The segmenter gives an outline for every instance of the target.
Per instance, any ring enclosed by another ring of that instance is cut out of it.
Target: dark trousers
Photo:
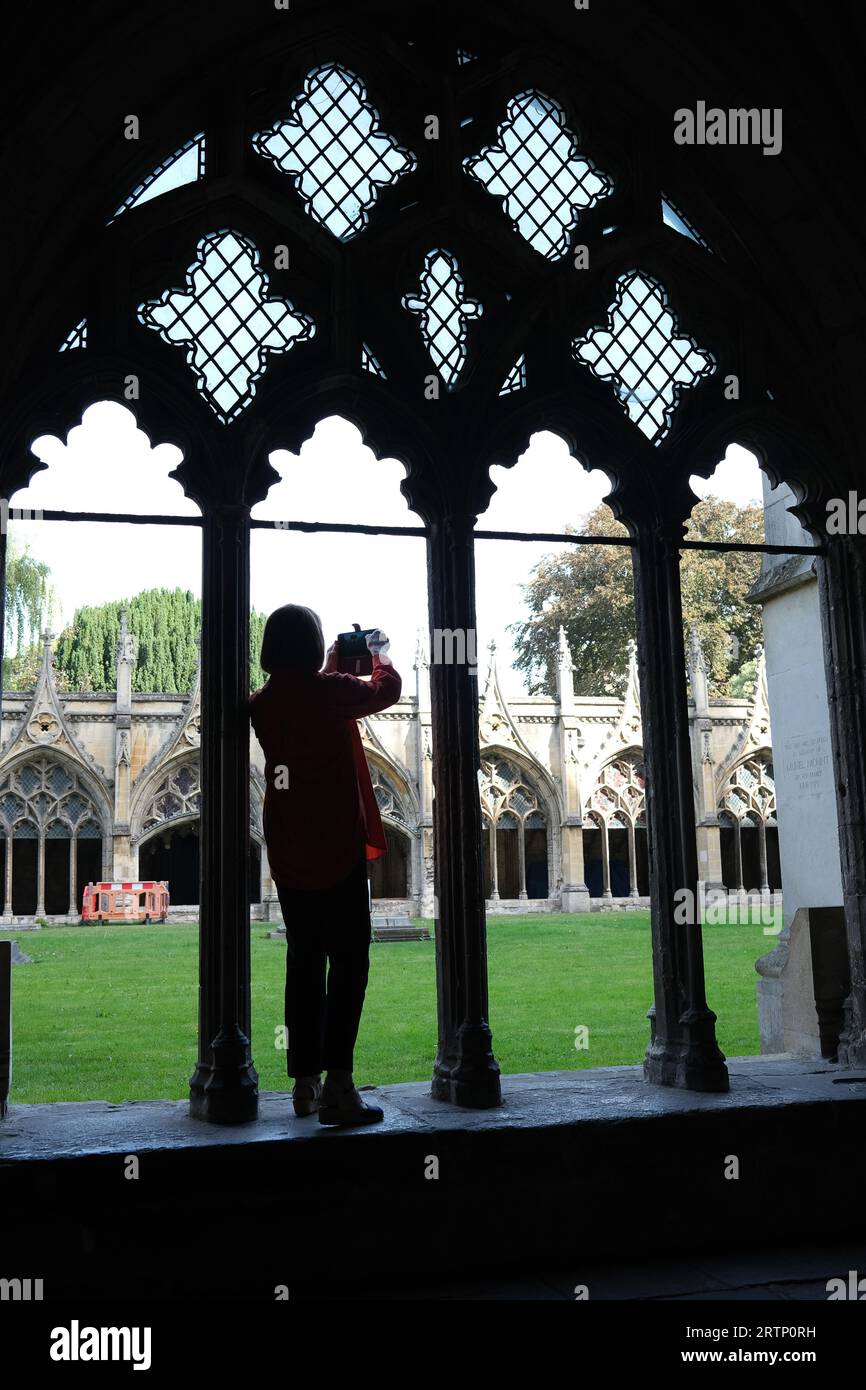
[[[357,1038],[369,971],[370,920],[366,860],[361,860],[356,868],[334,888],[310,890],[276,886],[286,929],[287,950],[285,1020],[288,1035],[287,1068],[289,1076],[315,1075],[325,1069],[353,1070],[353,1049]]]

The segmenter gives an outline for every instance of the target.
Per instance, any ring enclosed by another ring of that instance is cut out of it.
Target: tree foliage
[[[71,624],[61,633],[55,648],[55,668],[69,690],[107,691],[116,689],[116,647],[120,634],[122,609],[127,611],[127,627],[137,641],[137,655],[132,680],[133,691],[186,693],[191,689],[198,657],[197,639],[201,626],[201,601],[190,592],[179,588],[148,589],[129,598],[77,609]],[[265,615],[253,611],[250,616],[250,688],[257,688],[265,678],[258,661]]]
[[[559,627],[563,626],[574,666],[575,692],[581,695],[623,695],[627,673],[627,642],[636,635],[631,550],[625,546],[583,545],[545,557],[537,564],[523,590],[530,617],[513,625],[516,668],[524,673],[530,693],[554,695]],[[705,656],[711,686],[716,694],[731,695],[747,689],[763,635],[760,606],[746,603],[746,595],[761,569],[759,554],[685,550],[680,553],[685,642],[691,626],[697,630]],[[689,539],[759,543],[764,540],[762,508],[758,505],[743,506],[710,496],[695,506],[687,532]],[[600,504],[573,533],[605,536],[628,535],[606,505]]]
[[[8,689],[27,688],[16,683],[36,662],[36,671],[41,657],[40,638],[42,631],[50,628],[56,608],[56,592],[50,580],[50,569],[48,564],[31,556],[28,544],[20,548],[10,534],[7,539],[5,584],[3,686]]]

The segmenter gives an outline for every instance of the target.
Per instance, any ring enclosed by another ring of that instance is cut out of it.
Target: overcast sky
[[[409,692],[418,627],[427,628],[424,539],[294,534],[276,530],[252,532],[252,606],[266,612],[286,602],[303,602],[320,612],[327,638],[359,621],[362,627],[381,626],[391,636],[391,654]],[[196,515],[197,508],[167,474],[182,458],[174,445],[152,445],[126,408],[107,402],[92,406],[65,442],[47,435],[33,442],[33,452],[48,466],[10,501],[20,507]],[[71,621],[76,607],[131,595],[147,587],[179,585],[201,594],[200,534],[196,529],[11,521],[10,533],[50,566],[61,604],[54,631]],[[270,458],[283,479],[252,512],[260,518],[420,525],[398,490],[405,470],[396,460],[376,460],[352,424],[333,416],[321,422],[298,456],[278,450]],[[560,531],[579,522],[609,491],[608,479],[601,472],[586,473],[556,435],[539,432],[514,468],[491,470],[497,490],[478,526],[487,530]],[[521,675],[511,670],[512,650],[506,626],[526,614],[519,588],[540,556],[553,547],[535,543],[479,541],[476,546],[479,662],[486,669],[488,641],[496,640],[499,670],[507,691],[523,689]],[[692,479],[697,495],[711,493],[742,503],[761,500],[761,475],[754,455],[733,445],[710,480]]]

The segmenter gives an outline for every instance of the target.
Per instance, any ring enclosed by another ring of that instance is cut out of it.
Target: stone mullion
[[[762,894],[769,891],[767,858],[766,835],[766,826],[763,817],[759,815],[758,820],[758,833],[760,868],[760,873],[761,879],[760,890]]]
[[[745,891],[742,848],[742,828],[740,818],[736,816],[734,818],[734,838],[736,861],[737,887],[738,895],[742,896]]]
[[[45,837],[44,828],[40,825],[39,829],[37,859],[37,894],[36,917],[45,917]]]
[[[612,898],[610,872],[610,854],[608,822],[606,818],[602,816],[601,833],[602,864],[603,872],[603,897]]]
[[[839,1060],[853,1066],[866,1066],[866,766],[862,752],[866,746],[866,544],[861,536],[843,535],[826,538],[827,560],[817,562],[833,762],[842,881],[851,988],[845,1007],[845,1023],[839,1046]]]
[[[495,821],[491,816],[489,833],[490,845],[491,883],[491,901],[499,901],[498,878],[498,850]]]
[[[628,816],[627,823],[628,844],[630,879],[630,897],[635,898],[639,897],[637,878],[637,866],[635,832],[635,827],[632,818]]]
[[[526,881],[525,828],[524,822],[521,818],[518,822],[518,849],[519,871],[519,898],[523,900],[527,900]]]
[[[482,819],[478,780],[480,766],[477,673],[471,675],[469,661],[435,661],[436,643],[430,669],[433,745],[433,810],[436,876],[436,953],[439,1039],[431,1092],[438,1099],[482,1109],[501,1104],[499,1068],[493,1054],[488,1008]],[[428,583],[430,631],[462,629],[468,642],[475,637],[475,590],[472,516],[432,517],[428,522]]]
[[[203,589],[201,655],[202,708],[201,727],[201,840],[199,1061],[191,1082],[191,1114],[218,1123],[238,1123],[257,1117],[258,1083],[250,1049],[250,929],[248,841],[249,835],[249,727],[246,707],[249,693],[249,508],[241,504],[206,507],[202,531]]]
[[[647,778],[646,815],[650,856],[654,994],[651,1039],[643,1068],[649,1082],[700,1090],[727,1091],[729,1077],[714,1034],[715,1015],[706,1004],[701,930],[698,918],[698,868],[692,762],[685,674],[678,540],[682,527],[676,519],[666,529],[642,526],[633,552],[641,703]],[[691,894],[692,911],[680,922],[683,890]]]
[[[5,895],[3,916],[12,916],[13,861],[13,854],[14,838],[11,828],[7,834],[6,843],[7,849],[5,871]]]
[[[74,917],[77,913],[77,897],[76,890],[77,868],[77,842],[73,832],[69,842],[69,915]]]

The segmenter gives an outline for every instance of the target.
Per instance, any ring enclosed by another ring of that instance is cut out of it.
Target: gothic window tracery
[[[380,188],[394,183],[417,167],[417,157],[380,129],[379,116],[368,100],[366,88],[360,77],[335,64],[325,64],[308,73],[303,92],[293,101],[290,117],[253,136],[253,149],[290,177],[304,200],[305,211],[343,242],[355,236],[366,228]]]
[[[478,778],[483,819],[487,834],[487,896],[494,900],[504,897],[521,899],[546,897],[549,889],[548,867],[547,816],[542,802],[519,768],[508,760],[498,757],[482,757]]]
[[[170,344],[185,347],[188,365],[195,371],[197,387],[224,424],[232,421],[252,402],[256,383],[266,370],[269,353],[281,353],[314,336],[315,326],[312,319],[296,310],[288,300],[267,298],[268,282],[255,244],[237,233],[227,230],[206,235],[198,244],[195,262],[188,268],[186,290],[166,290],[160,299],[143,302],[138,311],[140,321]]]
[[[571,232],[576,226],[582,212],[613,192],[613,182],[590,161],[577,153],[577,141],[559,104],[536,90],[519,93],[508,103],[506,120],[497,129],[498,142],[464,161],[464,169],[491,194],[499,197],[515,231],[548,260],[561,259],[569,250]]]
[[[408,826],[408,819],[401,795],[392,781],[382,769],[376,764],[368,764],[375,797],[382,815],[404,826]]]
[[[100,836],[99,815],[88,792],[77,776],[64,765],[44,756],[20,765],[0,779],[0,833],[7,838],[35,838],[41,833],[49,834],[48,826],[53,826],[50,838],[81,836],[86,831],[85,837],[92,838],[91,825],[95,824]]]
[[[149,799],[142,823],[142,830],[146,833],[167,822],[195,817],[200,813],[201,795],[199,770],[197,764],[187,763],[173,770],[163,778],[157,789]]]
[[[608,326],[592,328],[585,337],[573,340],[574,358],[587,364],[599,379],[613,382],[617,397],[633,422],[656,445],[668,434],[680,393],[717,370],[713,355],[699,348],[691,337],[677,334],[677,324],[664,287],[657,281],[637,270],[618,277],[615,298],[608,310]]]

